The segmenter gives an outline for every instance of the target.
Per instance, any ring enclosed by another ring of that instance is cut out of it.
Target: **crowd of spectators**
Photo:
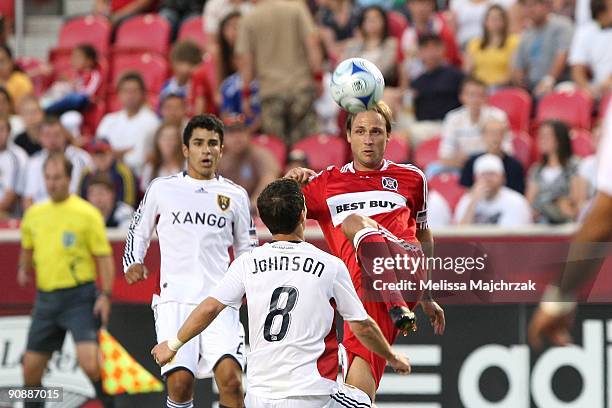
[[[536,223],[557,224],[580,220],[593,197],[600,121],[612,87],[612,3],[608,0],[580,0],[560,2],[549,0],[294,0],[161,0],[96,0],[92,14],[108,18],[114,41],[122,25],[144,12],[167,20],[169,53],[161,55],[170,71],[157,86],[144,71],[109,72],[115,54],[85,42],[72,48],[68,71],[53,65],[54,60],[33,69],[14,57],[10,47],[0,43],[0,221],[20,217],[25,208],[46,198],[41,164],[50,153],[63,152],[73,165],[71,191],[86,198],[100,209],[109,227],[125,227],[151,179],[184,170],[181,134],[188,119],[195,114],[215,113],[226,123],[225,149],[219,172],[246,188],[253,204],[262,187],[291,167],[307,165],[324,150],[302,150],[300,142],[315,135],[343,138],[343,113],[331,102],[327,82],[336,64],[347,57],[364,57],[378,65],[386,80],[385,98],[397,119],[391,136],[411,150],[395,155],[420,164],[432,182],[429,199],[430,225],[493,224],[512,226]],[[579,93],[593,106],[588,126],[576,126],[562,114],[539,120],[539,103],[549,95]],[[531,107],[528,124],[519,129],[514,123],[515,108],[492,103],[491,95],[507,89],[522,89]],[[181,26],[199,20],[202,41],[181,38]],[[440,179],[453,181],[452,190],[464,193],[450,197]],[[151,59],[150,50],[122,50]],[[434,146],[433,155],[424,162],[424,146]],[[593,148],[576,145],[576,134],[587,135],[580,140]],[[260,135],[275,139],[277,144],[261,143]],[[33,77],[44,77],[43,85]],[[102,115],[91,115],[98,108]]]

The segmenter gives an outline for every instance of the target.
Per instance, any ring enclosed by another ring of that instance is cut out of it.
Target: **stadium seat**
[[[488,103],[506,112],[509,120],[510,127],[512,131],[528,131],[532,106],[532,101],[530,95],[522,89],[518,88],[510,88],[506,89],[502,89],[489,96]]]
[[[252,141],[253,143],[266,149],[271,153],[272,153],[277,160],[280,167],[282,169],[284,168],[286,161],[287,152],[287,148],[284,142],[277,137],[272,135],[260,135],[253,138]]]
[[[592,137],[591,133],[587,130],[583,129],[575,129],[571,131],[571,136],[572,149],[575,156],[582,157],[586,157],[591,155],[595,153],[595,148]]]
[[[429,189],[434,190],[441,194],[445,199],[451,208],[453,210],[454,210],[460,199],[467,189],[459,184],[459,175],[452,173],[442,173],[429,178],[428,183]]]
[[[166,56],[169,50],[169,45],[171,28],[167,20],[157,14],[146,14],[133,17],[121,24],[117,30],[115,42],[113,50],[116,53],[147,52],[156,53]]]
[[[536,119],[536,124],[539,124],[546,120],[555,119],[565,122],[569,127],[574,128],[590,129],[591,123],[591,115],[593,108],[593,99],[589,96],[579,91],[569,93],[552,93],[547,95],[542,98],[538,105]]]
[[[59,53],[70,53],[75,46],[83,44],[90,44],[95,48],[101,56],[106,56],[109,50],[111,31],[111,25],[107,18],[97,15],[88,15],[73,18],[68,21],[61,27],[58,39],[57,47],[50,52]]]
[[[40,71],[45,62],[37,58],[31,57],[21,57],[16,60],[16,65],[24,72],[25,72],[33,83],[34,91],[35,96],[41,96],[44,92],[51,84],[53,79],[51,75],[46,75],[41,72]]]
[[[440,136],[436,136],[419,144],[415,150],[414,161],[417,166],[421,169],[425,170],[428,165],[438,159],[438,152],[441,139]]]
[[[321,135],[312,135],[293,144],[293,149],[301,150],[305,153],[311,168],[316,171],[322,170],[332,165],[343,166],[345,159],[345,153],[347,149],[347,143],[345,140],[335,136]]]
[[[206,34],[203,29],[204,25],[204,21],[202,16],[195,16],[190,18],[183,22],[180,28],[178,35],[178,40],[189,40],[193,41],[203,48],[206,43]]]
[[[534,161],[534,146],[533,139],[527,133],[523,132],[514,132],[512,136],[512,144],[514,152],[513,156],[522,164],[525,171],[529,169],[531,165]]]
[[[15,13],[15,0],[4,0],[0,1],[0,16],[4,17],[10,22],[14,21]]]
[[[404,31],[408,26],[408,22],[405,16],[398,12],[392,11],[387,12],[387,18],[389,33],[392,36],[396,38],[400,41],[402,37]]]
[[[408,143],[403,139],[399,137],[395,137],[391,134],[391,138],[387,146],[385,153],[385,159],[389,160],[396,163],[406,163],[409,161],[410,147]]]

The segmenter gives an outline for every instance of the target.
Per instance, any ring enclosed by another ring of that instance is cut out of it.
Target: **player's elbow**
[[[373,331],[374,327],[374,321],[368,316],[367,320],[357,321],[348,321],[349,326],[354,334],[359,338],[366,337]]]

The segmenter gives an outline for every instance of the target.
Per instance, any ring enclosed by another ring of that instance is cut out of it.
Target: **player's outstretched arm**
[[[178,350],[181,346],[206,329],[217,316],[227,306],[212,297],[207,297],[204,301],[199,304],[191,313],[183,324],[174,338],[156,345],[151,352],[157,364],[162,366],[170,362]]]
[[[285,174],[284,178],[292,179],[296,181],[302,185],[308,184],[310,178],[316,176],[317,174],[315,171],[307,168],[298,167],[292,169]]]
[[[388,363],[397,373],[405,375],[410,374],[411,367],[407,357],[401,354],[395,353],[391,346],[384,337],[378,325],[369,315],[365,321],[348,321],[350,328],[362,344],[367,348],[384,358]]]

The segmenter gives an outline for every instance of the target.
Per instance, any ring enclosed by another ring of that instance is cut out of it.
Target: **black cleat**
[[[389,315],[395,326],[397,328],[405,335],[407,335],[411,332],[417,332],[416,318],[415,314],[406,307],[398,306],[393,306],[389,311]]]

